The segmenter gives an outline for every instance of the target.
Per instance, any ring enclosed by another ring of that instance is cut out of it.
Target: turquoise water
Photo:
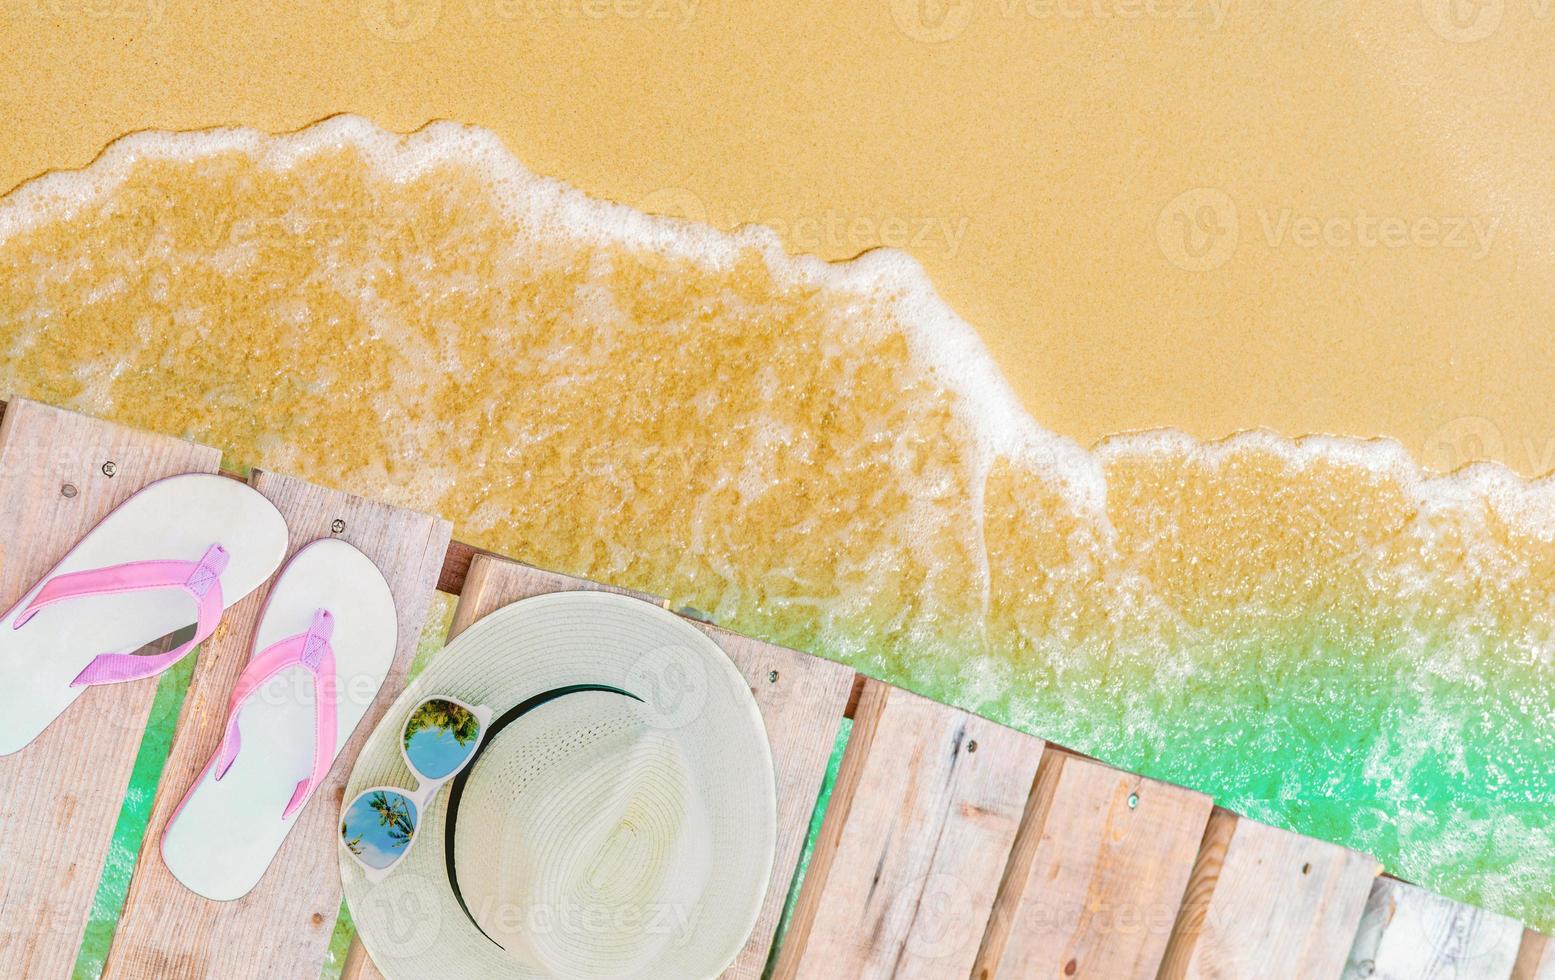
[[[132,771],[130,782],[117,822],[72,976],[73,980],[95,980],[100,977],[148,825],[157,786],[170,751],[172,737],[198,654],[185,658],[160,677],[149,720]]]

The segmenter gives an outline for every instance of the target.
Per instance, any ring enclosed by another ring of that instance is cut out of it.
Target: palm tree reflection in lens
[[[416,806],[404,795],[389,790],[371,790],[358,797],[347,810],[341,825],[342,840],[351,853],[370,866],[381,869],[393,863],[414,837],[417,817]]]
[[[407,720],[403,735],[405,755],[418,774],[428,779],[441,779],[459,768],[473,752],[481,730],[480,721],[470,709],[449,700],[434,698],[419,704]]]
[[[392,787],[369,788],[357,796],[342,816],[341,842],[361,864],[381,873],[397,862],[407,851],[415,835],[420,807],[428,802],[440,786],[472,758],[482,737],[482,719],[489,718],[488,709],[475,709],[444,697],[435,697],[417,704],[407,717],[401,739],[402,753],[419,783],[415,791],[402,791]]]

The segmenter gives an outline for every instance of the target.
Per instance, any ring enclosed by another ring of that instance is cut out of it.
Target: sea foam
[[[446,122],[398,136],[359,118],[338,117],[284,137],[238,129],[128,135],[84,170],[44,175],[0,201],[0,371],[9,390],[219,445],[233,464],[263,465],[453,518],[460,537],[541,565],[645,589],[713,613],[724,624],[817,652],[1146,774],[1196,787],[1250,816],[1373,852],[1396,873],[1549,928],[1555,836],[1544,808],[1553,795],[1555,488],[1488,463],[1432,474],[1392,441],[1244,432],[1207,444],[1170,430],[1114,436],[1089,451],[1027,415],[971,327],[946,306],[909,255],[881,249],[842,264],[786,254],[776,233],[755,225],[728,232],[595,199],[525,169],[492,133]]]

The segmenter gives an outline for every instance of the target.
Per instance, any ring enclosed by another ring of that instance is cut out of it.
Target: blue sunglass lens
[[[450,700],[435,698],[421,703],[410,715],[403,733],[405,754],[410,763],[421,777],[432,780],[442,779],[459,769],[475,751],[482,726],[472,711]]]
[[[341,825],[342,840],[346,847],[368,866],[380,870],[389,867],[404,853],[415,833],[419,815],[415,805],[406,795],[390,790],[370,790],[357,797],[345,811]]]

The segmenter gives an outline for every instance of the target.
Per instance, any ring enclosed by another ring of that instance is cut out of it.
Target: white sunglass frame
[[[346,846],[343,833],[337,836],[339,844],[364,872],[368,880],[374,883],[380,882],[395,868],[401,864],[414,847],[425,810],[440,789],[465,769],[476,756],[485,738],[493,713],[489,707],[469,704],[455,697],[444,695],[430,695],[416,702],[406,714],[397,734],[397,745],[403,761],[417,784],[414,790],[385,785],[369,787],[356,794],[341,811],[340,824],[344,823],[346,813],[363,798],[375,792],[394,793],[406,799],[415,807],[415,828],[405,846],[390,863],[381,868],[375,868]],[[444,776],[434,779],[426,776],[410,759],[405,744],[404,731],[410,720],[423,705],[436,701],[446,701],[473,713],[480,725],[480,730],[467,756],[453,769]]]

